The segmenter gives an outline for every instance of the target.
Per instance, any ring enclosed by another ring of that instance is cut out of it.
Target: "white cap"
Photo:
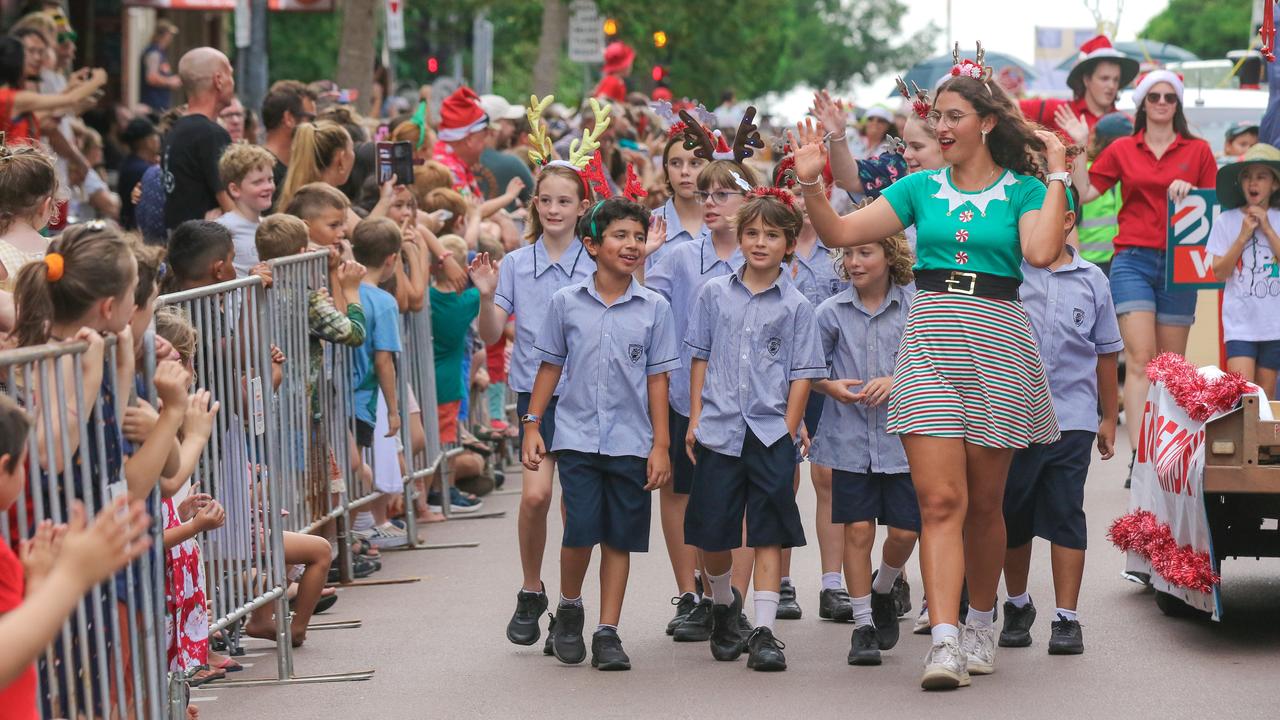
[[[886,108],[877,105],[869,108],[864,112],[863,119],[868,120],[874,118],[880,119],[892,124],[894,120],[893,113]]]
[[[1174,72],[1162,69],[1158,69],[1147,73],[1139,82],[1133,93],[1133,100],[1136,106],[1140,107],[1143,103],[1146,95],[1154,85],[1163,82],[1171,84],[1180,102],[1183,100],[1184,90],[1183,80]]]
[[[504,98],[497,95],[487,94],[481,96],[479,101],[482,109],[492,120],[516,120],[524,116],[525,112],[522,107],[512,105]]]

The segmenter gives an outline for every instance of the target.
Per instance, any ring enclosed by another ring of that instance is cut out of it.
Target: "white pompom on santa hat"
[[[489,118],[481,107],[479,97],[472,89],[464,85],[455,90],[442,104],[440,111],[441,118],[438,130],[438,139],[447,142],[454,142],[462,140],[472,134],[488,128]]]

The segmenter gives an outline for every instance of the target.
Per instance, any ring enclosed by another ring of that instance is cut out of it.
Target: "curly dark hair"
[[[973,106],[980,118],[994,117],[998,120],[986,139],[992,158],[998,166],[1006,168],[1023,175],[1040,177],[1038,157],[1045,149],[1045,145],[1035,134],[1035,126],[1023,118],[1022,113],[1005,91],[996,82],[979,80],[966,76],[957,76],[949,79],[940,86],[935,95],[935,108],[938,99],[945,93],[952,92],[958,94]]]

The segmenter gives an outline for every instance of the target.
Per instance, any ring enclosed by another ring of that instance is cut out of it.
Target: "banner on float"
[[[1166,254],[1166,288],[1182,290],[1199,289],[1222,289],[1224,284],[1215,280],[1207,252],[1207,245],[1210,232],[1222,210],[1218,202],[1215,190],[1194,189],[1180,203],[1168,202],[1168,219]]]
[[[1167,526],[1179,547],[1188,546],[1197,553],[1206,553],[1213,562],[1212,539],[1203,493],[1205,424],[1226,413],[1219,413],[1204,421],[1193,420],[1167,390],[1162,382],[1156,381],[1150,387],[1142,415],[1138,446],[1133,468],[1129,512],[1148,511]],[[1176,597],[1192,607],[1212,614],[1215,620],[1219,619],[1221,608],[1217,585],[1207,593],[1174,585],[1153,570],[1151,561],[1130,550],[1127,554],[1126,570],[1149,574],[1153,588]],[[1224,374],[1216,367],[1203,367],[1198,372],[1208,380]]]

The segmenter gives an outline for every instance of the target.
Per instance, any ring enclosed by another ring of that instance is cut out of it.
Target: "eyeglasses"
[[[718,190],[713,192],[698,191],[695,194],[699,202],[706,203],[710,201],[717,205],[723,205],[733,196],[742,196],[746,193],[739,191]]]
[[[971,112],[950,111],[944,114],[936,110],[929,112],[925,119],[927,124],[930,128],[935,129],[941,125],[948,128],[954,128],[966,117],[977,113]]]
[[[1171,104],[1176,104],[1179,100],[1178,95],[1172,91],[1167,93],[1147,93],[1146,98],[1147,102],[1154,104],[1160,103]]]

